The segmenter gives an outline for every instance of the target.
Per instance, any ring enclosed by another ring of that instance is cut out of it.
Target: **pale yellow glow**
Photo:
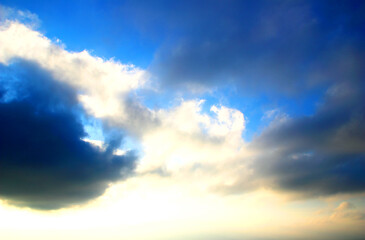
[[[100,198],[84,206],[50,212],[40,212],[32,210],[19,209],[2,204],[0,208],[0,239],[11,239],[11,235],[24,238],[27,233],[28,239],[60,239],[65,236],[72,240],[80,237],[90,239],[97,239],[101,237],[106,237],[113,240],[122,238],[143,239],[161,239],[176,238],[180,236],[202,236],[211,234],[261,236],[295,236],[299,233],[305,236],[307,229],[322,231],[344,227],[351,228],[355,231],[362,231],[354,221],[333,220],[329,215],[319,216],[312,212],[289,208],[284,198],[273,192],[262,190],[239,196],[223,196],[193,192],[185,186],[151,175],[147,175],[143,177],[131,179],[124,183],[114,185]],[[57,232],[57,238],[51,237]]]

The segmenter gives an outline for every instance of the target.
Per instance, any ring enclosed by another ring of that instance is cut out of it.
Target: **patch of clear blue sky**
[[[38,15],[41,22],[40,30],[50,39],[58,38],[65,44],[67,50],[76,51],[89,50],[93,55],[105,58],[114,58],[124,63],[130,63],[145,69],[150,65],[158,48],[163,44],[164,39],[168,34],[162,30],[153,29],[154,34],[143,34],[136,21],[144,16],[136,17],[131,17],[123,1],[53,1],[3,0],[2,5],[22,10],[27,10]],[[254,135],[258,133],[268,124],[268,120],[263,120],[263,116],[267,110],[276,109],[291,116],[312,115],[315,110],[315,103],[322,97],[322,90],[308,92],[305,96],[297,97],[283,96],[271,96],[257,93],[250,95],[239,92],[233,87],[220,87],[212,92],[207,92],[203,94],[193,94],[186,92],[175,93],[174,89],[164,90],[157,94],[152,92],[140,91],[142,102],[152,109],[167,108],[176,103],[176,99],[180,97],[186,99],[205,99],[206,101],[203,107],[203,112],[208,113],[211,105],[222,105],[240,110],[246,116],[246,129],[243,136],[246,141],[250,141]],[[161,10],[167,11],[167,7],[161,6]],[[94,134],[96,130],[92,130],[89,125],[88,129]]]
[[[100,141],[105,142],[105,136],[103,130],[103,125],[101,120],[100,119],[90,118],[86,118],[88,119],[83,118],[82,120],[84,127],[84,129],[87,135],[87,139]],[[142,152],[142,148],[139,142],[135,139],[129,136],[125,135],[122,136],[122,141],[121,146],[118,147],[125,150],[133,150],[138,152]]]
[[[33,13],[37,14],[41,22],[40,30],[50,39],[58,38],[66,45],[67,50],[76,51],[89,50],[94,55],[108,59],[114,57],[124,63],[131,63],[139,67],[146,68],[153,59],[154,53],[159,44],[159,39],[144,38],[131,21],[124,15],[128,13],[123,8],[123,1],[62,1],[44,1],[34,0],[30,1],[26,0],[5,0],[0,4],[21,10],[28,10]]]

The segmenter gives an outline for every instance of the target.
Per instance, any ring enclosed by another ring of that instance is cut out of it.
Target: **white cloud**
[[[182,100],[180,105],[169,109],[151,110],[144,106],[136,100],[137,96],[133,100],[133,91],[144,87],[148,76],[147,72],[132,65],[126,65],[113,60],[106,60],[89,54],[86,50],[81,52],[72,52],[65,49],[38,32],[25,25],[15,21],[6,21],[2,26],[0,32],[0,63],[9,65],[18,58],[34,62],[38,64],[53,75],[55,79],[66,83],[76,89],[79,95],[79,100],[90,114],[118,126],[131,133],[136,133],[140,138],[143,149],[143,156],[137,171],[141,173],[150,172],[157,169],[161,169],[168,172],[172,178],[181,179],[188,185],[197,178],[200,178],[203,188],[209,188],[214,185],[230,184],[236,181],[237,176],[242,176],[247,170],[245,165],[239,160],[247,154],[241,135],[245,128],[245,117],[240,111],[223,106],[211,106],[209,113],[203,113],[202,108],[205,100]],[[191,180],[187,181],[187,175]]]
[[[79,99],[89,113],[96,117],[109,118],[117,118],[119,122],[126,122],[128,129],[135,129],[139,127],[134,125],[135,119],[131,120],[127,110],[129,108],[127,100],[127,95],[132,91],[143,87],[147,79],[147,72],[132,65],[126,65],[112,59],[107,60],[91,55],[85,50],[81,52],[72,52],[64,49],[40,33],[21,23],[14,21],[7,21],[0,27],[0,63],[8,65],[18,58],[36,63],[53,75],[55,79],[62,81],[72,86],[78,90],[79,94]],[[138,109],[144,111],[148,109]]]
[[[239,139],[241,139],[241,134],[245,127],[245,121],[244,116],[240,111],[222,106],[213,105],[210,109],[211,115],[202,113],[202,106],[205,101],[203,100],[192,100],[186,101],[182,100],[180,105],[170,110],[160,110],[158,113],[160,119],[162,119],[164,125],[171,127],[181,132],[189,134],[206,134],[210,137],[223,138],[231,137],[233,135]]]
[[[238,180],[238,176],[249,176],[250,173],[245,162],[241,160],[250,155],[241,136],[245,128],[245,121],[244,116],[240,111],[222,106],[211,106],[210,113],[204,113],[202,109],[205,100],[194,100],[186,101],[182,100],[181,104],[168,110],[161,110],[156,113],[161,122],[160,126],[145,134],[141,140],[144,152],[144,156],[141,160],[139,167],[137,171],[142,174],[149,173],[159,173],[179,182],[189,188],[197,190],[216,190],[216,186],[229,185],[234,183]]]

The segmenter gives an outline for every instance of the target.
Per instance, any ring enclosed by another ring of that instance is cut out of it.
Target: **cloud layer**
[[[324,195],[365,191],[365,178],[363,174],[365,170],[365,129],[363,123],[365,119],[364,84],[356,81],[361,79],[354,79],[352,84],[344,83],[334,86],[328,90],[326,98],[314,115],[307,117],[277,119],[259,136],[250,144],[260,152],[254,167],[259,175],[267,180],[267,184],[275,188],[297,192],[303,195]]]
[[[173,41],[165,43],[157,53],[150,69],[165,86],[190,86],[201,88],[212,88],[230,83],[242,90],[253,89],[254,94],[261,91],[278,92],[305,92],[306,87],[327,82],[326,92],[313,115],[290,118],[287,114],[278,115],[251,143],[245,143],[242,138],[247,120],[240,110],[220,105],[210,105],[210,111],[203,111],[204,100],[182,100],[178,106],[152,110],[140,103],[137,91],[144,87],[149,75],[146,71],[111,60],[106,60],[90,55],[87,51],[72,52],[52,42],[43,35],[16,21],[5,21],[0,27],[0,59],[4,84],[2,91],[3,126],[10,126],[4,139],[12,135],[27,139],[26,131],[17,131],[18,126],[28,129],[40,129],[31,136],[41,139],[48,139],[45,135],[62,136],[54,140],[53,151],[66,154],[65,169],[56,174],[48,174],[60,169],[62,154],[58,154],[52,165],[42,165],[51,153],[46,151],[39,159],[39,165],[46,170],[39,175],[61,186],[61,175],[81,176],[64,188],[64,192],[48,208],[58,207],[87,200],[102,193],[108,183],[127,176],[134,166],[135,157],[127,155],[122,157],[111,155],[120,142],[119,136],[103,151],[81,140],[85,135],[79,116],[88,114],[102,120],[104,124],[137,137],[143,148],[143,157],[137,171],[140,175],[155,173],[191,185],[196,180],[198,188],[223,193],[242,193],[252,189],[267,188],[285,192],[293,192],[305,197],[326,196],[341,193],[364,192],[365,180],[362,173],[365,169],[364,91],[364,70],[360,63],[364,61],[364,50],[360,43],[364,36],[358,31],[363,20],[358,13],[364,4],[356,2],[349,4],[342,2],[329,9],[322,9],[324,5],[305,2],[255,3],[228,2],[227,6],[212,0],[193,8],[189,2],[176,14],[159,15],[158,20],[172,19],[177,26],[170,25],[169,21],[162,21],[167,35],[178,27],[181,31]],[[47,184],[37,192],[16,195],[10,183],[27,182],[31,178],[28,172],[22,178],[20,174],[3,174],[10,179],[3,195],[17,204],[47,208],[47,194],[52,190]],[[15,151],[17,141],[14,137],[9,157],[3,162],[10,173],[10,158],[23,159],[14,169],[20,173],[24,156]],[[131,4],[133,11],[146,13],[140,24],[155,25],[147,20],[155,15],[154,7],[145,8]],[[79,195],[73,200],[68,193],[85,177],[85,182]],[[72,158],[79,159],[80,168],[85,175],[68,173],[73,163]],[[19,75],[12,73],[14,67],[27,72]],[[22,148],[39,143],[27,140]],[[19,185],[18,189],[26,192],[28,185]],[[180,5],[172,3],[171,9],[179,9]],[[177,16],[190,21],[176,21]],[[10,119],[8,112],[13,112],[14,119]],[[46,143],[41,141],[33,150]],[[128,174],[119,174],[124,168]],[[18,79],[10,84],[9,78]]]
[[[336,5],[329,1],[211,1],[189,1],[168,3],[164,0],[156,3],[129,3],[131,14],[137,25],[145,35],[149,36],[159,35],[163,42],[156,54],[154,61],[150,67],[151,72],[161,81],[163,87],[170,87],[194,89],[209,89],[229,83],[246,94],[264,93],[269,94],[298,94],[337,80],[343,76],[343,69],[352,64],[358,64],[363,53],[357,51],[361,46],[364,39],[362,32],[362,27],[365,22],[362,16],[365,6],[362,1],[336,1]]]

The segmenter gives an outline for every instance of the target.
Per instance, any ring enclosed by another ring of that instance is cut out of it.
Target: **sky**
[[[365,238],[365,46],[365,1],[346,1],[260,1],[239,0],[157,1],[42,1],[0,0],[0,239],[76,239],[213,240],[340,239],[359,240]]]

